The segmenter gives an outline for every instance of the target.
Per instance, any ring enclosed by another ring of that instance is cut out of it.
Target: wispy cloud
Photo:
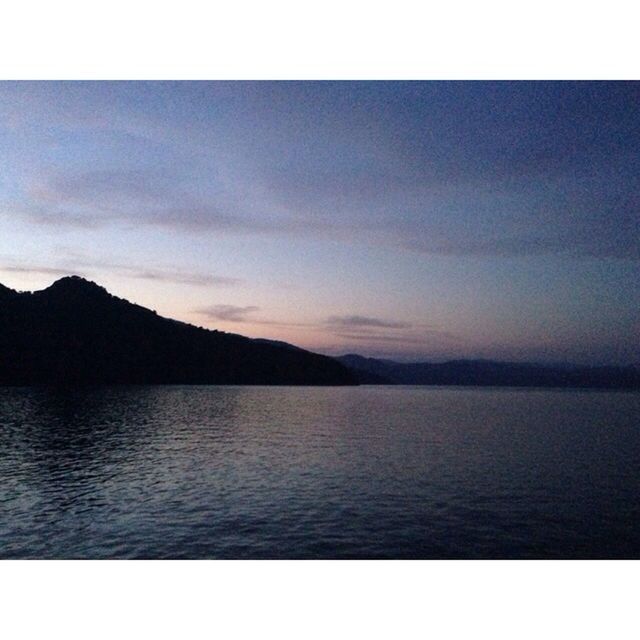
[[[58,276],[77,275],[82,276],[85,275],[77,270],[71,269],[40,266],[31,265],[27,266],[5,265],[0,262],[0,271],[10,273],[47,275]]]
[[[90,230],[94,230],[98,229],[109,221],[106,217],[102,216],[90,215],[75,213],[60,208],[52,209],[48,209],[37,203],[15,204],[11,209],[14,214],[33,224],[60,230],[71,229]]]
[[[640,237],[632,231],[637,223],[638,203],[634,198],[618,199],[602,185],[599,193],[600,201],[590,201],[569,179],[563,178],[541,196],[537,185],[530,183],[511,194],[505,185],[499,185],[487,196],[486,187],[468,184],[429,190],[419,183],[406,185],[404,178],[377,199],[374,186],[367,192],[365,187],[350,196],[343,194],[337,202],[325,193],[279,185],[283,192],[268,191],[269,198],[257,200],[246,185],[237,182],[232,188],[220,191],[170,175],[164,171],[123,170],[43,177],[29,188],[25,196],[11,204],[10,210],[30,223],[62,231],[70,229],[95,231],[109,225],[168,228],[185,233],[204,233],[314,237],[386,246],[398,250],[437,255],[512,257],[563,254],[575,257],[615,257],[640,260]],[[610,218],[618,220],[618,224],[612,226]]]
[[[441,255],[510,257],[540,255],[640,259],[640,236],[638,232],[638,86],[633,83],[466,83],[389,83],[277,84],[265,83],[153,84],[5,84],[0,89],[0,115],[25,136],[65,145],[71,135],[96,136],[95,144],[75,144],[83,157],[60,165],[58,173],[37,176],[16,195],[10,210],[33,224],[63,231],[72,228],[91,232],[106,225],[166,227],[188,233],[299,235],[389,246],[392,250]],[[96,148],[107,149],[94,171],[77,171],[78,163],[92,167]],[[29,146],[20,142],[12,152],[19,162]]]
[[[177,172],[162,170],[121,169],[108,171],[72,172],[41,175],[31,180],[23,198],[11,204],[12,212],[31,223],[63,231],[72,228],[89,231],[102,228],[108,225],[162,227],[189,233],[211,232],[268,235],[295,234],[302,235],[330,233],[336,225],[331,221],[289,212],[286,208],[254,198],[249,186],[237,182],[233,188],[213,186],[200,180],[193,182]]]
[[[394,349],[418,350],[455,344],[460,342],[460,338],[450,332],[423,322],[408,322],[354,314],[350,315],[332,316],[325,321],[325,327],[332,333],[335,338],[348,344],[352,343],[355,350],[364,349],[368,352],[374,351],[379,352],[386,345],[394,345]]]
[[[180,271],[173,272],[156,270],[151,269],[139,270],[133,269],[129,271],[129,276],[133,278],[192,285],[197,286],[235,286],[241,284],[242,280],[238,278],[209,275],[210,274],[180,272]]]
[[[390,321],[368,316],[354,315],[347,315],[343,316],[332,316],[327,319],[327,325],[334,327],[346,328],[350,327],[355,328],[369,327],[374,328],[402,329],[409,328],[411,325],[404,322]]]
[[[386,342],[426,343],[434,341],[445,342],[456,342],[460,341],[460,336],[445,330],[431,329],[418,329],[411,331],[403,331],[392,333],[381,333],[378,331],[340,331],[335,333],[336,336],[350,340],[365,341],[372,343],[381,341]]]
[[[189,285],[203,287],[223,287],[238,286],[242,284],[242,279],[233,277],[213,275],[207,273],[186,271],[181,269],[174,269],[144,268],[107,261],[80,259],[69,259],[56,266],[51,266],[34,263],[19,263],[14,260],[5,258],[0,261],[0,272],[58,276],[74,275],[87,276],[107,272],[114,273],[129,278]]]
[[[376,333],[350,333],[336,333],[335,335],[340,338],[373,344],[380,342],[388,342],[412,344],[424,343],[424,338],[418,336],[406,335],[392,335]]]
[[[258,306],[240,306],[224,304],[220,304],[198,309],[197,313],[204,315],[210,319],[219,321],[241,323],[251,319],[247,317],[259,310]]]

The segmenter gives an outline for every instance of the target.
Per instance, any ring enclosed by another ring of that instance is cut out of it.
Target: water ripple
[[[117,387],[74,390],[0,389],[0,558],[639,558],[640,552],[639,515],[640,394],[535,390],[372,387],[344,388],[172,387]]]

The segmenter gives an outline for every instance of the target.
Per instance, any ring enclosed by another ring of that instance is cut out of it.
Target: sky
[[[329,355],[352,353],[407,361],[468,358],[596,364],[640,363],[640,83],[583,82],[0,82],[0,283],[21,290],[43,289],[63,275],[78,274],[100,283],[112,293],[186,322],[250,336],[283,340]]]

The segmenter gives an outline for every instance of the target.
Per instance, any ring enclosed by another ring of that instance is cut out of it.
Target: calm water
[[[640,394],[569,391],[394,387],[323,388],[179,387],[94,388],[67,392],[38,389],[0,389],[0,558],[569,558],[640,557]]]

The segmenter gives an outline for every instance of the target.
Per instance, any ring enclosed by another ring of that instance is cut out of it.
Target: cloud
[[[363,331],[337,331],[335,335],[342,338],[360,341],[368,341],[372,343],[381,342],[420,343],[425,344],[429,342],[460,342],[460,336],[444,330],[419,328],[417,327],[410,331],[401,331],[393,333],[383,333],[365,330]]]
[[[197,310],[197,313],[204,315],[211,319],[226,322],[245,322],[250,319],[246,317],[260,309],[256,306],[240,306],[223,304],[219,304]]]
[[[387,246],[394,250],[437,255],[514,257],[537,255],[640,259],[639,209],[639,180],[637,83],[349,83],[315,84],[300,83],[103,84],[54,84],[4,85],[0,92],[17,128],[36,136],[35,154],[47,137],[62,146],[72,141],[80,156],[54,174],[38,175],[16,195],[9,209],[31,223],[62,231],[71,228],[92,232],[106,225],[160,227],[187,233],[289,235]],[[30,166],[21,155],[30,151],[19,139],[7,160],[17,166]],[[101,169],[77,172],[72,166],[95,166]]]
[[[65,228],[86,230],[90,231],[95,230],[104,225],[109,220],[103,216],[88,215],[71,212],[63,209],[47,210],[36,202],[32,205],[17,205],[12,208],[12,212],[31,223],[41,226],[63,229]]]
[[[388,342],[414,344],[423,343],[424,339],[418,336],[394,335],[378,334],[366,333],[362,334],[356,333],[336,333],[335,336],[348,340],[365,341],[370,344],[374,344],[378,342]]]
[[[121,170],[78,172],[57,172],[32,179],[23,197],[9,206],[13,213],[34,224],[60,229],[73,228],[89,231],[99,229],[107,225],[163,227],[190,233],[206,232],[256,234],[296,234],[325,233],[331,231],[332,225],[329,221],[297,215],[271,203],[255,200],[248,185],[236,182],[233,187],[219,187],[214,179],[209,183],[200,178],[194,181],[176,171],[158,170],[122,169]]]
[[[107,201],[146,200],[156,202],[172,194],[178,182],[174,173],[166,170],[112,169],[81,172],[58,172],[45,177],[45,179],[31,184],[28,190],[29,194],[36,200],[43,203],[76,202],[96,202],[99,198]]]
[[[84,276],[84,274],[76,270],[72,269],[60,268],[41,266],[26,266],[4,265],[0,265],[0,271],[9,273],[30,274],[40,274],[64,277],[62,276],[75,275]]]
[[[412,328],[411,324],[403,322],[394,322],[372,317],[355,315],[333,316],[324,321],[310,322],[286,322],[252,316],[261,309],[257,306],[240,306],[224,304],[219,304],[193,310],[213,320],[229,322],[250,322],[251,324],[281,327],[301,327],[312,330],[326,332],[328,328],[334,335],[359,340],[394,340],[403,341],[422,340],[423,338],[411,336],[406,332]],[[387,329],[400,332],[393,335],[383,335],[374,331],[377,329]],[[421,331],[426,335],[429,331]]]
[[[106,271],[118,274],[129,278],[206,287],[206,286],[221,287],[238,286],[244,281],[239,278],[173,269],[144,268],[133,265],[125,265],[108,261],[80,259],[76,258],[68,260],[58,266],[47,266],[35,263],[18,263],[14,260],[5,258],[0,264],[0,272],[59,276],[76,275],[85,276],[89,274],[99,274]]]
[[[270,327],[285,328],[303,328],[313,330],[323,330],[327,328],[323,323],[303,322],[293,322],[276,320],[262,317],[255,317],[253,314],[261,309],[257,306],[239,306],[227,304],[218,304],[207,307],[194,309],[193,312],[200,315],[203,315],[212,320],[227,322],[245,322],[255,325],[262,325]]]
[[[147,269],[138,271],[134,269],[129,272],[129,276],[133,278],[150,280],[168,282],[198,286],[235,286],[241,284],[243,280],[236,278],[210,275],[199,273],[172,272]]]
[[[634,232],[640,213],[638,198],[618,195],[614,187],[599,183],[582,188],[574,178],[551,181],[544,186],[527,180],[515,187],[497,183],[490,188],[483,184],[460,183],[454,186],[425,188],[420,182],[389,176],[390,185],[383,194],[378,194],[378,187],[359,178],[361,187],[333,192],[327,184],[321,191],[282,181],[268,190],[269,197],[258,201],[246,184],[237,182],[222,192],[196,182],[192,184],[164,172],[122,171],[44,177],[29,189],[25,197],[11,204],[9,210],[31,223],[63,231],[73,228],[91,233],[110,224],[139,229],[143,226],[176,230],[185,233],[201,233],[288,236],[322,239],[330,238],[349,243],[364,243],[432,255],[506,257],[557,255],[581,257],[640,259],[640,236]],[[636,177],[628,179],[629,188],[638,182]]]
[[[485,239],[460,237],[444,238],[439,240],[427,237],[416,236],[400,240],[400,245],[415,252],[453,256],[472,256],[483,257],[494,256],[505,257],[543,255],[571,250],[571,244],[559,237],[547,237],[540,236],[500,237]]]
[[[378,350],[384,345],[394,345],[398,348],[406,347],[413,350],[420,345],[424,349],[459,343],[460,338],[454,334],[425,323],[413,323],[397,321],[392,321],[375,317],[356,315],[345,315],[341,316],[330,316],[324,326],[330,329],[335,337],[345,341],[354,343],[354,349]]]
[[[384,320],[378,318],[358,315],[347,315],[343,316],[332,316],[327,319],[327,324],[334,327],[346,328],[353,327],[359,328],[366,327],[378,328],[401,329],[410,328],[411,325],[403,322],[396,322]]]

